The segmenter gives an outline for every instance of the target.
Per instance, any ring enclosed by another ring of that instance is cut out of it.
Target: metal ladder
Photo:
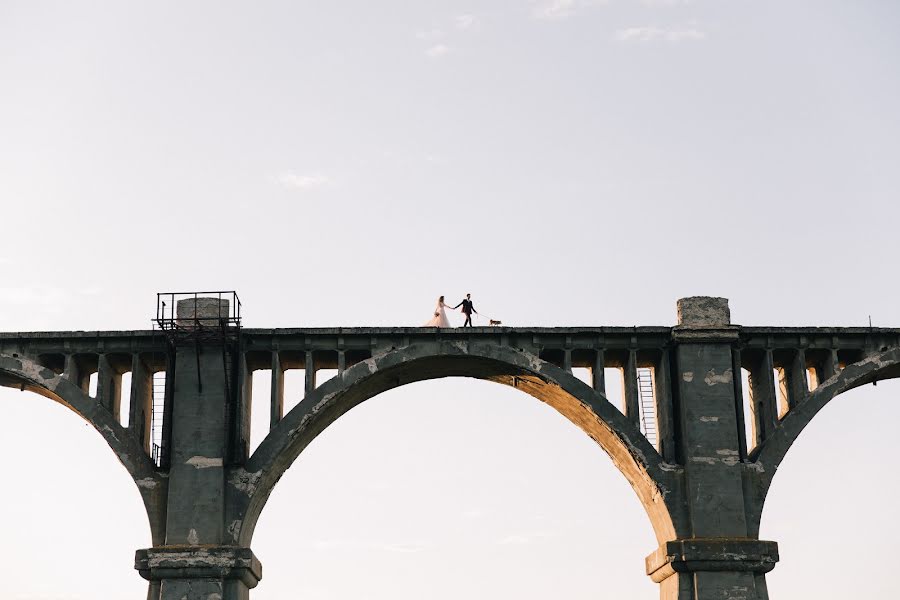
[[[637,368],[637,381],[639,397],[640,420],[641,430],[649,442],[656,448],[658,440],[657,420],[653,384],[653,374],[651,368],[643,367]]]
[[[151,425],[151,458],[156,465],[160,467],[163,424],[165,401],[166,373],[162,371],[153,373],[152,380]]]

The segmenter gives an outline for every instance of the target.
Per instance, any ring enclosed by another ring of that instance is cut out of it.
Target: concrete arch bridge
[[[135,567],[148,582],[150,600],[244,600],[263,576],[260,563],[251,550],[254,528],[278,479],[313,439],[353,407],[385,391],[412,382],[445,377],[474,377],[516,387],[551,406],[599,444],[633,488],[652,524],[659,544],[644,561],[664,600],[768,600],[765,575],[778,561],[777,543],[758,539],[761,515],[772,479],[794,440],[824,405],[844,390],[900,375],[900,328],[746,327],[731,324],[726,299],[698,297],[678,301],[678,324],[673,327],[242,329],[218,300],[206,302],[189,297],[191,316],[161,321],[161,331],[0,333],[0,384],[37,393],[67,406],[99,431],[133,479],[144,501],[154,547],[136,551]],[[254,403],[270,403],[270,432],[253,454],[249,455],[250,420]],[[284,413],[284,374],[294,368],[305,372],[305,398]],[[606,369],[622,371],[624,405],[616,407],[607,399]],[[252,378],[271,377],[271,398],[252,398]],[[122,375],[130,373],[127,428],[121,425]],[[337,375],[321,383],[315,375],[325,368]],[[749,375],[749,389],[743,389],[742,369]]]

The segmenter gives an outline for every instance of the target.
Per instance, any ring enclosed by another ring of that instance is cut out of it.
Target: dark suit
[[[474,304],[468,299],[463,299],[461,303],[454,307],[454,309],[462,307],[462,311],[466,316],[465,323],[464,321],[463,327],[472,326],[472,322],[471,318],[473,313],[477,313],[474,308]]]

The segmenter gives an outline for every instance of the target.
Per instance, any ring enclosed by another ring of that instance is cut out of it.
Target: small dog
[[[489,319],[489,326],[498,326],[502,325],[502,321],[500,320]]]

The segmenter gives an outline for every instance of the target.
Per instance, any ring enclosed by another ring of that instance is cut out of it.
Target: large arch
[[[36,393],[57,402],[73,411],[95,429],[104,439],[134,481],[141,495],[148,518],[154,546],[164,543],[166,480],[156,470],[152,462],[134,438],[102,405],[65,377],[27,358],[19,356],[0,355],[0,385]]]
[[[840,394],[869,383],[900,377],[900,348],[893,348],[869,356],[858,362],[849,365],[829,379],[823,382],[802,401],[790,409],[771,435],[755,453],[755,459],[758,484],[755,489],[757,510],[751,515],[751,535],[758,535],[766,497],[778,468],[784,459],[788,451],[802,432],[823,407]]]
[[[629,482],[643,504],[659,542],[674,539],[686,530],[680,490],[682,470],[679,466],[667,464],[635,426],[602,395],[571,374],[526,352],[488,344],[437,341],[393,349],[357,364],[315,390],[286,415],[259,446],[244,468],[233,472],[229,482],[232,501],[232,534],[235,542],[249,547],[258,518],[275,484],[305,448],[332,423],[355,406],[387,390],[413,382],[446,377],[468,377],[497,382],[517,388],[548,404],[596,441],[610,457]]]

